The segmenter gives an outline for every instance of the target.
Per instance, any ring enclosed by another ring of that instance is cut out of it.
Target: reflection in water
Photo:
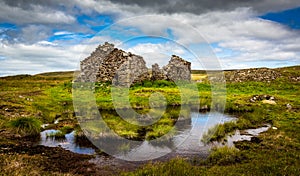
[[[230,116],[218,113],[198,113],[192,112],[191,115],[191,122],[188,128],[178,131],[177,135],[174,137],[174,141],[177,145],[176,151],[179,153],[183,153],[196,152],[202,149],[200,148],[205,146],[204,145],[201,141],[202,136],[211,128],[218,124],[222,124],[222,123],[230,121],[235,120],[235,118]]]
[[[128,156],[139,159],[150,158],[154,155],[162,156],[173,151],[179,154],[186,154],[198,152],[209,149],[201,142],[202,135],[206,133],[208,129],[220,123],[223,123],[227,121],[236,120],[233,117],[219,113],[207,113],[191,112],[191,110],[181,110],[179,115],[174,108],[169,108],[165,114],[169,118],[174,119],[175,124],[172,131],[167,134],[154,140],[144,140],[148,133],[152,131],[147,127],[139,127],[137,131],[142,140],[135,142],[137,143],[127,142],[124,140],[118,140],[121,138],[113,133],[106,132],[105,128],[101,128],[101,124],[97,123],[96,119],[87,119],[85,124],[81,122],[80,126],[89,125],[83,129],[91,129],[89,130],[84,130],[85,135],[90,139],[92,138],[93,145],[108,148],[112,151],[114,151],[114,156]],[[41,133],[41,140],[39,144],[52,147],[55,147],[59,146],[76,153],[87,154],[93,154],[96,152],[93,148],[80,145],[74,136],[74,132],[67,134],[65,140],[57,140],[47,137],[47,133],[52,133],[57,131],[55,130],[46,130]],[[101,114],[104,118],[106,115],[110,119],[117,115],[113,112],[109,111],[101,111]],[[160,121],[163,122],[168,123],[168,121]]]
[[[220,123],[223,123],[227,121],[235,120],[235,118],[223,114],[217,113],[204,113],[192,112],[189,118],[179,118],[176,125],[181,127],[176,132],[172,137],[159,138],[158,140],[143,141],[140,145],[131,148],[127,155],[136,158],[150,158],[154,155],[158,154],[155,152],[160,152],[162,156],[171,152],[174,152],[178,154],[191,154],[203,151],[208,149],[204,144],[200,142],[203,134],[207,132],[208,129]],[[210,120],[211,118],[212,116],[213,120]]]
[[[236,130],[234,134],[230,136],[227,136],[227,140],[226,145],[230,146],[234,146],[234,142],[239,141],[251,141],[251,138],[255,136],[257,136],[261,133],[266,131],[272,126],[268,124],[266,124],[266,126],[254,129],[249,129],[245,130],[243,134],[241,134],[239,130]]]
[[[48,134],[55,133],[59,130],[46,130],[42,132],[41,133],[41,140],[37,143],[40,145],[42,145],[52,147],[61,147],[67,150],[71,151],[75,153],[84,154],[94,154],[95,152],[96,151],[92,148],[88,147],[83,147],[76,143],[75,136],[74,137],[75,132],[74,131],[70,133],[65,135],[65,138],[57,140],[53,137],[50,137],[46,135]]]

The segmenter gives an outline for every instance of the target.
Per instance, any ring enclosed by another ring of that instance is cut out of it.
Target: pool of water
[[[205,144],[201,142],[202,136],[211,128],[218,124],[223,124],[224,122],[233,121],[237,119],[232,116],[218,113],[191,113],[191,123],[187,129],[182,130],[178,131],[178,133],[174,138],[175,143],[177,143],[182,142],[176,146],[176,151],[185,152],[198,152],[200,148],[205,146]]]
[[[190,118],[184,118],[179,120],[176,125],[179,127],[175,134],[170,140],[164,141],[155,142],[149,141],[144,141],[139,145],[133,147],[126,151],[126,153],[120,151],[120,154],[115,154],[116,157],[119,158],[132,161],[139,161],[158,158],[162,156],[169,155],[175,156],[182,155],[180,156],[201,155],[206,155],[211,147],[206,145],[201,142],[202,136],[211,128],[218,124],[221,124],[225,122],[233,121],[237,119],[228,115],[217,113],[203,113],[193,112],[190,114]]]
[[[191,112],[189,115],[190,117],[179,118],[176,124],[179,128],[171,138],[165,141],[158,142],[148,141],[144,141],[139,143],[139,145],[131,146],[125,146],[126,153],[125,155],[137,158],[139,160],[143,160],[151,158],[151,156],[157,155],[157,152],[161,152],[161,156],[171,152],[174,152],[178,154],[190,154],[202,152],[208,150],[208,147],[201,142],[201,138],[203,134],[207,132],[208,129],[216,125],[229,121],[236,120],[236,118],[228,115],[217,113],[207,113]],[[85,154],[95,154],[95,149],[91,147],[80,146],[76,140],[73,132],[66,135],[65,138],[58,140],[46,134],[54,133],[58,130],[46,130],[41,133],[41,139],[38,144],[51,147],[61,147],[65,149],[76,153]],[[115,156],[124,155],[124,149],[120,149],[119,153],[116,152]],[[121,156],[118,158],[122,158]]]
[[[46,130],[41,132],[41,138],[39,142],[36,144],[51,147],[61,147],[67,150],[71,151],[75,153],[84,154],[95,154],[95,149],[91,148],[93,147],[88,147],[80,146],[77,142],[75,138],[75,133],[74,131],[70,133],[65,135],[65,138],[55,139],[54,137],[50,137],[48,136],[49,134],[57,132],[59,130],[55,130],[51,129],[50,130]]]
[[[241,133],[239,130],[236,130],[234,134],[230,136],[227,136],[227,140],[226,145],[230,146],[234,146],[234,142],[241,141],[251,141],[251,138],[257,136],[261,133],[266,131],[272,126],[268,124],[265,125],[265,126],[258,128],[254,129],[250,129],[244,130],[242,134]]]

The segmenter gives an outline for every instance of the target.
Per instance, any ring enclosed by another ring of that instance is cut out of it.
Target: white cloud
[[[57,44],[52,42],[47,41],[43,40],[45,41],[41,41],[37,42],[37,44],[42,45],[48,45],[53,46],[57,46]]]
[[[85,52],[87,45],[64,46],[64,47],[61,46],[45,45],[45,42],[40,42],[37,44],[8,44],[10,45],[2,44],[0,47],[0,55],[6,56],[4,60],[0,60],[0,74],[23,74],[28,73],[33,74],[48,71],[76,70],[79,66],[79,61],[83,58],[87,57],[90,51]]]
[[[2,59],[0,59],[0,76],[22,74],[35,74],[43,72],[55,71],[74,70],[78,70],[80,67],[80,61],[84,59],[90,55],[95,49],[98,45],[103,43],[106,41],[112,41],[116,44],[121,42],[111,39],[107,37],[98,36],[91,39],[84,40],[81,44],[71,45],[63,45],[46,41],[40,41],[36,43],[32,44],[12,43],[0,43],[0,56]],[[3,59],[1,56],[5,56]]]
[[[36,43],[34,42],[44,40],[48,39],[49,36],[51,36],[51,29],[45,26],[39,25],[27,25],[21,29],[21,33],[19,34],[17,39],[21,41],[21,42],[28,43]]]
[[[150,68],[152,64],[158,63],[161,67],[167,64],[170,59],[172,54],[174,54],[182,57],[182,55],[186,54],[186,52],[184,48],[173,43],[167,42],[165,43],[160,43],[156,44],[152,43],[144,43],[138,44],[125,50],[132,53],[142,56],[146,62],[148,67]]]
[[[70,35],[74,33],[67,31],[57,31],[59,32],[55,32],[53,35],[57,36],[60,35]]]
[[[159,14],[152,16],[138,17],[131,20],[124,21],[123,24],[137,27],[146,34],[167,37],[166,29],[171,29],[175,37],[175,41],[189,48],[193,44],[202,42],[213,43],[217,43],[224,49],[232,51],[236,55],[223,54],[227,56],[219,59],[223,63],[228,62],[228,56],[231,57],[232,64],[223,64],[221,65],[233,67],[231,66],[235,64],[237,68],[245,65],[253,66],[254,63],[261,62],[261,66],[271,66],[277,63],[282,63],[299,64],[299,59],[300,51],[299,49],[300,37],[299,33],[272,21],[264,20],[256,17],[257,14],[250,9],[252,8],[238,8],[233,11],[228,12],[220,11],[219,12],[215,11],[199,15],[185,13],[175,14]],[[221,49],[217,50],[218,55],[222,55]],[[273,62],[270,65],[266,62]]]

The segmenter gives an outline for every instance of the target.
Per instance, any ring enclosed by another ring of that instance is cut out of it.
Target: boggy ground
[[[58,147],[33,146],[31,141],[26,142],[23,138],[21,142],[16,143],[0,144],[0,157],[1,163],[0,169],[3,175],[51,175],[55,174],[60,175],[67,174],[92,175],[97,173],[96,165],[89,163],[89,160],[94,156],[77,154]]]
[[[40,139],[25,137],[15,137],[8,134],[2,133],[0,139],[0,158],[1,166],[0,164],[1,175],[88,175],[118,175],[122,172],[132,171],[146,163],[129,162],[118,160],[109,156],[104,153],[100,153],[97,155],[93,155],[77,154],[59,147],[49,147],[40,145],[36,145],[35,141]]]
[[[13,120],[22,117],[30,116],[38,119],[44,123],[52,123],[57,118],[62,116],[70,121],[74,121],[72,117],[72,111],[70,105],[66,105],[68,101],[60,102],[56,101],[55,96],[52,96],[50,89],[69,83],[72,80],[73,72],[67,72],[63,73],[55,73],[31,76],[29,75],[23,75],[0,78],[1,95],[0,98],[0,157],[0,164],[1,175],[92,175],[97,173],[96,165],[89,162],[89,160],[94,156],[76,154],[58,147],[35,146],[33,142],[37,139],[23,137],[8,128],[6,124],[9,120]],[[59,95],[63,96],[62,91],[56,93]]]
[[[7,126],[7,122],[22,117],[33,117],[44,123],[53,123],[57,118],[62,119],[61,123],[53,127],[57,129],[67,125],[74,127],[77,123],[74,114],[71,95],[73,72],[46,73],[32,76],[24,75],[0,78],[0,159],[1,163],[0,168],[2,175],[105,175],[109,174],[140,175],[262,175],[298,175],[300,166],[300,90],[300,67],[295,67],[275,69],[279,73],[275,80],[259,81],[243,79],[227,83],[226,111],[239,117],[237,123],[228,123],[217,127],[217,131],[210,140],[223,140],[226,135],[237,129],[243,129],[259,127],[267,123],[272,126],[268,131],[258,136],[256,140],[249,142],[245,141],[236,143],[236,149],[223,147],[223,148],[213,150],[207,160],[193,158],[192,162],[180,158],[162,162],[157,164],[151,163],[139,169],[133,165],[123,166],[118,171],[118,166],[102,166],[88,161],[94,156],[75,154],[58,147],[52,148],[32,145],[32,141],[22,137]],[[167,96],[167,102],[171,105],[178,105],[178,91],[172,84],[163,81],[154,83],[148,82],[132,87],[130,93],[132,106],[140,109],[148,106],[147,99],[152,92],[158,91]],[[211,105],[210,86],[207,77],[202,72],[193,76],[200,92],[201,104],[209,109]],[[96,101],[100,109],[112,109],[109,84],[98,84],[96,88]],[[126,136],[129,132],[125,129],[120,131],[120,135]],[[132,172],[120,172],[120,170],[129,171],[136,170]],[[276,102],[264,101],[272,99]],[[230,76],[231,72],[225,72]],[[156,136],[155,130],[152,135]]]

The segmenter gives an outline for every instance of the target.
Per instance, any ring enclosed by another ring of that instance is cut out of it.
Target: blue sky
[[[296,8],[295,8],[282,11],[277,12],[273,12],[267,13],[259,17],[266,20],[268,20],[279,23],[288,27],[295,30],[299,30],[300,28],[300,7]]]
[[[123,2],[114,0],[108,1],[76,1],[67,0],[63,2],[55,0],[44,2],[33,3],[21,1],[11,1],[5,0],[0,2],[0,76],[20,74],[34,74],[49,71],[77,70],[79,66],[79,62],[90,54],[96,46],[107,41],[112,43],[124,50],[143,55],[149,66],[156,62],[161,65],[166,64],[172,54],[178,55],[192,62],[192,69],[235,69],[255,67],[280,67],[300,64],[300,3],[292,0],[287,2],[264,0],[260,4],[241,1],[228,1],[222,4],[205,1],[188,1],[190,6],[182,4],[177,0],[156,6],[157,1],[150,2],[134,1]]]

